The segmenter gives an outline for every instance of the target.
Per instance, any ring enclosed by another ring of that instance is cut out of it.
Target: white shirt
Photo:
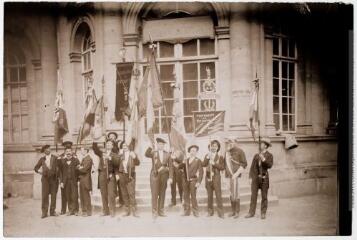
[[[127,151],[125,152],[124,153],[124,160],[123,165],[125,174],[127,171],[127,166],[129,159],[130,153],[131,152]]]
[[[48,168],[50,165],[51,154],[47,155],[45,155],[45,163]]]
[[[157,151],[159,152],[159,156],[161,163],[163,160],[163,156],[164,154],[162,150]]]

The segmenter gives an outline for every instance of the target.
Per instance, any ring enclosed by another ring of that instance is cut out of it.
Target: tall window
[[[295,88],[296,90],[297,57],[296,44],[294,40],[286,37],[274,37],[273,40],[273,109],[274,121],[276,129],[277,130],[288,132],[293,132],[296,128],[296,99]]]
[[[216,110],[216,101],[214,96],[216,92],[216,62],[217,59],[215,47],[217,42],[213,39],[194,39],[184,43],[172,44],[165,42],[157,42],[157,62],[159,70],[162,91],[166,110],[166,115],[163,110],[155,111],[155,121],[154,129],[155,133],[167,133],[171,126],[172,112],[174,100],[174,91],[170,84],[177,82],[181,89],[182,107],[184,125],[186,133],[192,133],[194,130],[193,111],[211,111]],[[149,52],[148,43],[142,47],[145,59]]]
[[[29,142],[29,120],[28,103],[27,90],[26,67],[26,60],[22,51],[18,48],[5,51],[4,85],[4,114],[3,119],[4,139],[5,143],[20,143]]]
[[[92,87],[93,83],[93,79],[92,56],[92,39],[89,29],[84,36],[83,40],[82,49],[82,73],[84,85],[84,96],[88,95],[87,94],[87,91]]]

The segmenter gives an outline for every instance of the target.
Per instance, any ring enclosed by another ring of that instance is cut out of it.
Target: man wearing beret
[[[271,146],[271,142],[269,138],[262,138],[260,142],[261,153],[255,155],[250,168],[249,177],[251,180],[251,199],[249,212],[246,216],[246,218],[250,218],[255,215],[256,207],[257,200],[258,190],[261,189],[261,194],[262,198],[261,203],[261,219],[266,219],[266,214],[268,202],[267,198],[269,185],[269,176],[268,169],[272,168],[273,162],[273,155],[266,150]]]
[[[51,195],[50,212],[50,216],[57,216],[55,211],[56,207],[56,198],[58,187],[58,180],[59,168],[57,160],[57,157],[51,154],[50,145],[44,145],[41,149],[41,153],[44,153],[44,156],[42,156],[34,167],[34,171],[42,175],[41,179],[42,187],[42,218],[46,218],[48,215],[49,199],[49,195]]]
[[[191,204],[192,206],[192,210],[195,217],[199,217],[198,205],[196,196],[197,190],[202,181],[203,177],[203,171],[202,164],[200,159],[195,156],[200,148],[196,145],[192,145],[188,147],[189,157],[180,164],[179,169],[183,169],[184,173],[183,180],[184,202],[184,212],[183,216],[189,216],[191,211]]]
[[[78,172],[77,168],[80,163],[78,159],[73,155],[72,150],[71,148],[66,148],[65,151],[65,155],[63,159],[62,160],[62,168],[60,172],[60,184],[64,191],[66,196],[66,198],[68,205],[68,210],[67,214],[68,216],[73,215],[78,215],[79,210],[78,195]]]
[[[239,179],[243,171],[247,167],[247,163],[246,159],[245,154],[242,149],[235,145],[228,146],[228,152],[226,152],[225,163],[226,173],[226,177],[230,178],[230,198],[231,202],[232,212],[229,216],[230,217],[238,218],[240,210],[240,198],[239,183]]]
[[[222,198],[221,183],[221,176],[220,172],[225,168],[224,160],[223,156],[219,155],[220,145],[219,141],[213,139],[208,146],[210,152],[205,156],[202,167],[206,167],[206,173],[205,186],[207,191],[208,197],[208,216],[213,216],[214,212],[213,203],[213,192],[215,192],[216,198],[218,216],[221,218],[224,218]]]
[[[93,162],[92,158],[89,154],[89,148],[86,146],[82,146],[81,151],[81,162],[79,166],[78,164],[79,181],[80,189],[80,199],[82,211],[82,216],[84,217],[91,216],[92,212],[91,198],[90,193],[92,190],[92,182],[91,173]]]
[[[167,185],[172,183],[172,169],[170,166],[171,159],[170,158],[170,154],[164,150],[164,146],[166,142],[163,138],[156,138],[157,146],[157,150],[155,150],[151,147],[148,148],[145,153],[145,156],[152,159],[152,167],[150,175],[150,183],[152,198],[152,212],[154,220],[158,216],[164,217],[166,216],[164,212],[165,195],[166,191]]]
[[[64,190],[65,189],[61,187],[61,215],[66,214],[67,208],[67,202],[66,195]],[[60,171],[62,171],[62,167],[64,163],[65,154],[65,150],[63,153],[59,155],[58,159],[59,161],[59,165]],[[66,149],[68,148],[72,149],[72,147],[73,143],[70,141],[64,141],[62,144],[62,146]]]

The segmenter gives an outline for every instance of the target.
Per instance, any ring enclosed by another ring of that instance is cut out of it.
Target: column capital
[[[138,33],[125,33],[127,34],[123,34],[124,46],[133,46],[138,47],[139,45],[139,41],[140,37]]]
[[[31,62],[35,70],[40,70],[42,67],[41,60],[39,59],[35,59],[31,60]]]
[[[219,40],[220,39],[229,39],[230,37],[230,30],[229,26],[216,26],[215,28],[215,32]]]
[[[81,62],[81,53],[77,52],[73,52],[69,53],[70,62],[72,63],[73,62]]]

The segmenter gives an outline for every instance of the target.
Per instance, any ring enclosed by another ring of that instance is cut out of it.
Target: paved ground
[[[67,216],[51,217],[44,219],[40,219],[40,201],[38,200],[19,198],[13,198],[8,201],[9,209],[4,211],[4,237],[74,237],[78,236],[83,237],[118,237],[163,236],[237,236],[258,235],[263,236],[286,235],[335,235],[336,229],[336,198],[325,195],[310,196],[286,199],[279,199],[279,204],[268,209],[267,219],[261,221],[259,213],[252,219],[244,219],[246,212],[242,212],[240,218],[235,220],[227,217],[223,220],[216,217],[210,218],[206,217],[206,213],[201,213],[201,218],[187,217],[182,217],[180,212],[171,212],[167,218],[159,218],[155,221],[152,220],[150,212],[140,213],[140,218],[129,217],[125,218],[121,217],[112,218],[108,217],[100,217],[98,211],[91,217],[84,218],[84,217]]]

